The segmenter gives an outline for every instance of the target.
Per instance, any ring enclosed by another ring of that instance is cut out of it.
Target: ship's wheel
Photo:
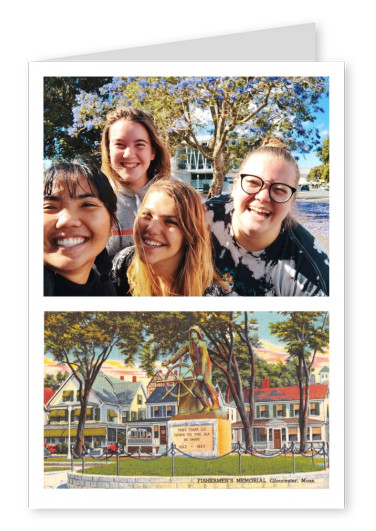
[[[180,399],[190,394],[195,396],[192,390],[196,381],[196,376],[193,369],[193,364],[189,365],[185,363],[180,362],[169,367],[164,379],[163,384],[167,392],[163,397],[163,399],[169,396],[176,397],[178,406],[180,402]]]

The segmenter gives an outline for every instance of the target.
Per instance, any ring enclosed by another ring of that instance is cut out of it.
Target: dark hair
[[[109,213],[111,224],[117,227],[120,234],[120,228],[118,220],[116,216],[117,208],[117,198],[107,177],[93,160],[87,157],[83,157],[70,160],[63,160],[55,162],[44,172],[43,193],[44,197],[48,197],[52,194],[54,185],[60,182],[64,183],[69,193],[70,197],[75,198],[80,176],[85,179],[92,193],[101,200]],[[95,264],[103,280],[108,278],[112,266],[106,248],[96,257]]]

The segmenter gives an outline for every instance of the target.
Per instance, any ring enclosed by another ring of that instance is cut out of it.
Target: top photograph
[[[219,77],[215,76],[137,77],[48,77],[44,78],[44,143],[43,222],[44,296],[282,296],[329,296],[329,98],[329,77]]]

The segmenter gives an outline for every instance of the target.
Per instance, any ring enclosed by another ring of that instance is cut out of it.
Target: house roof
[[[44,405],[46,405],[52,397],[53,396],[55,392],[52,388],[44,387]]]
[[[146,401],[146,404],[152,404],[164,402],[167,403],[176,403],[177,401],[177,397],[172,396],[172,393],[176,394],[176,385],[175,387],[169,395],[163,400],[163,397],[166,395],[167,389],[163,386],[159,387],[156,387]]]
[[[324,366],[320,371],[320,373],[324,373],[329,372],[329,368],[326,366]]]
[[[255,402],[268,402],[291,401],[299,401],[300,394],[299,393],[299,386],[290,386],[286,387],[255,389]],[[328,384],[314,384],[309,386],[309,399],[314,400],[323,399],[327,396],[328,388]],[[243,390],[244,401],[249,404],[249,390]]]
[[[104,402],[108,402],[120,405],[131,405],[132,402],[137,392],[142,388],[142,384],[139,382],[126,382],[104,374],[104,372],[100,371],[95,381],[92,389],[98,397]]]

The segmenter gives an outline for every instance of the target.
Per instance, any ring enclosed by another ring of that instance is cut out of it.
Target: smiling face
[[[96,196],[96,192],[90,188],[86,179],[81,176],[78,180],[77,187],[73,198],[63,179],[58,179],[50,195],[44,198],[44,264],[57,273],[76,283],[85,284],[88,278],[95,259],[105,247],[110,234],[111,226],[110,214],[100,199]]]
[[[270,199],[269,188],[269,183],[280,182],[295,187],[296,183],[295,168],[291,163],[281,158],[277,158],[268,154],[256,154],[251,156],[241,169],[241,173],[257,176],[267,181],[261,191],[253,195],[249,195],[242,190],[240,176],[236,179],[233,190],[234,206],[234,211],[232,219],[232,226],[235,238],[244,249],[255,252],[264,249],[276,239],[280,232],[283,221],[289,213],[295,200],[295,195],[286,203],[278,203]]]
[[[135,226],[135,242],[141,261],[150,265],[157,274],[165,279],[170,280],[175,276],[184,256],[185,249],[183,232],[180,227],[173,199],[166,193],[159,191],[153,191],[146,197],[138,215]]]
[[[148,182],[147,171],[151,162],[155,157],[155,151],[152,146],[148,132],[144,126],[136,122],[131,121],[124,119],[116,121],[110,128],[109,133],[109,145],[110,161],[112,169],[118,174],[120,183],[127,185],[130,189],[140,189]]]

